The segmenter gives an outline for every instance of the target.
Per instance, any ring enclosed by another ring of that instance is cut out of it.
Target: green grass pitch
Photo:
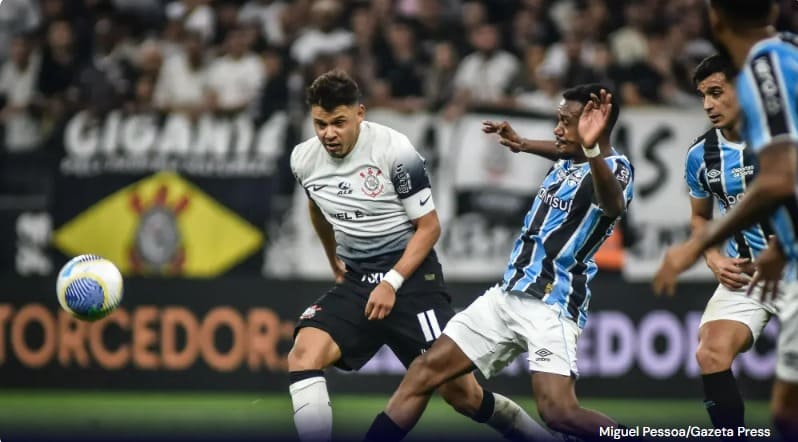
[[[185,439],[213,437],[235,437],[240,435],[295,439],[290,398],[287,394],[168,392],[99,392],[10,390],[0,392],[0,441],[10,440],[5,435],[31,433],[66,438],[95,433],[106,437],[171,437]],[[599,410],[630,426],[645,425],[664,427],[691,424],[709,428],[710,424],[701,400],[640,400],[591,398],[582,400],[584,406]],[[475,423],[451,410],[440,398],[435,397],[418,425],[407,440],[428,439],[451,434],[454,429],[472,439],[500,440],[491,429]],[[387,400],[388,396],[333,395],[334,431],[338,438],[360,439],[376,414],[380,412]],[[747,401],[747,426],[763,428],[770,426],[766,401]],[[537,417],[533,401],[526,392],[514,397],[532,416]]]

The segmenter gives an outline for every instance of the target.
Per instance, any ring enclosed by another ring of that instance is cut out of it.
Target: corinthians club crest
[[[369,166],[365,171],[361,171],[359,174],[362,179],[361,190],[365,195],[375,198],[383,192],[384,188],[384,184],[381,177],[382,171]]]
[[[177,218],[186,208],[189,201],[188,197],[184,195],[174,204],[167,204],[168,189],[162,185],[158,190],[153,200],[148,204],[144,203],[138,194],[134,193],[131,199],[131,204],[134,210],[140,217],[139,223],[135,236],[135,240],[129,254],[132,267],[139,273],[149,271],[175,274],[181,272],[185,259],[185,249],[182,243],[181,233],[177,224]]]

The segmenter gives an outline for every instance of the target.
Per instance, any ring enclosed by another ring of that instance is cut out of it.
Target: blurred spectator
[[[374,105],[387,107],[404,112],[418,111],[425,107],[423,96],[423,64],[420,59],[415,42],[415,36],[412,24],[409,20],[398,19],[389,25],[387,30],[388,50],[382,53],[378,60],[379,65],[377,73],[378,80],[373,95]]]
[[[231,0],[224,0],[215,2],[215,28],[213,42],[215,46],[223,45],[229,32],[234,29],[240,29],[239,22],[239,8],[237,4]]]
[[[424,81],[425,96],[428,103],[428,109],[432,111],[438,111],[442,109],[446,103],[453,99],[454,93],[454,79],[457,71],[459,60],[457,56],[457,52],[453,44],[447,41],[442,41],[436,45],[431,65],[426,73]]]
[[[81,101],[93,113],[100,115],[120,106],[124,99],[133,93],[133,85],[135,74],[131,59],[128,52],[133,51],[124,40],[124,35],[118,26],[109,18],[102,18],[95,25],[95,37],[94,52],[92,57],[87,64],[82,67],[78,76],[77,84]]]
[[[517,24],[515,32],[520,32],[525,34],[527,43],[534,42],[541,42],[547,46],[559,40],[560,36],[560,32],[552,18],[549,14],[551,2],[547,0],[522,0],[521,5],[521,9],[516,15],[516,20]],[[527,24],[528,28],[524,29],[519,27],[523,24]]]
[[[376,54],[384,53],[387,49],[387,44],[382,33],[377,32],[379,23],[372,8],[365,5],[360,5],[353,10],[350,17],[350,21],[354,37],[354,55],[357,60],[354,70],[354,76],[360,79],[358,82],[364,93],[369,93],[376,78],[377,65]]]
[[[67,10],[64,0],[41,0],[40,4],[41,22],[40,27],[43,29],[47,29],[51,23],[58,20],[69,19],[71,18],[71,14]]]
[[[546,50],[542,44],[532,44],[527,47],[524,53],[522,74],[519,78],[513,92],[516,108],[547,114],[552,114],[561,97],[560,73],[556,72],[551,66],[544,63]]]
[[[209,68],[207,80],[210,95],[209,100],[213,110],[226,114],[233,114],[245,111],[256,98],[264,81],[264,72],[262,61],[247,48],[245,36],[239,28],[229,32],[225,44],[226,54],[213,62]]]
[[[488,21],[488,13],[485,4],[480,0],[468,0],[462,3],[461,18],[462,16],[461,23],[464,31],[467,33],[479,25]]]
[[[496,25],[490,24],[481,24],[470,33],[470,39],[475,51],[465,57],[459,66],[455,78],[455,95],[447,112],[448,118],[454,118],[469,108],[477,106],[500,107],[507,106],[510,102],[509,89],[519,73],[520,64],[517,58],[509,52],[500,49],[500,37]]]
[[[199,33],[202,37],[204,42],[212,42],[214,35],[215,24],[214,11],[208,4],[210,0],[180,0],[167,4],[166,17],[171,20],[182,20],[185,29]]]
[[[627,66],[621,66],[617,80],[624,103],[628,105],[663,104],[680,105],[684,106],[696,104],[694,95],[684,92],[679,89],[677,77],[679,71],[674,68],[674,59],[668,48],[668,40],[664,30],[660,29],[653,29],[646,35],[646,46],[649,50],[645,59],[637,61]]]
[[[136,112],[149,112],[155,109],[154,100],[154,92],[163,62],[163,56],[159,45],[149,40],[140,46],[135,62],[136,69],[133,90],[133,95],[129,101],[129,109]]]
[[[262,52],[263,65],[265,72],[265,84],[260,92],[256,118],[259,121],[267,121],[274,113],[287,110],[289,94],[288,75],[283,59],[283,55],[280,49],[275,47],[268,47]]]
[[[148,113],[156,111],[153,100],[155,81],[154,77],[147,75],[141,75],[135,82],[133,95],[132,99],[126,103],[126,111],[133,113]]]
[[[354,37],[352,33],[344,28],[338,26],[338,21],[342,12],[342,5],[336,0],[318,0],[313,3],[310,10],[311,18],[311,24],[301,32],[300,36],[296,39],[291,47],[291,57],[302,66],[311,63],[319,54],[333,54],[351,48],[354,43]]]
[[[72,26],[66,21],[60,20],[51,23],[47,30],[45,45],[42,57],[42,65],[37,82],[37,87],[47,102],[47,109],[50,117],[57,118],[66,108],[68,104],[74,104],[77,98],[74,86],[77,79],[81,63],[75,45],[75,41]]]
[[[182,20],[172,19],[168,19],[165,23],[163,28],[160,34],[158,42],[161,47],[162,53],[165,59],[171,58],[172,56],[182,52],[183,42],[184,38],[187,33],[183,26]],[[193,32],[200,40],[200,44],[202,44],[202,37],[199,33]]]
[[[562,98],[561,93],[563,89],[560,77],[556,72],[551,71],[549,67],[542,65],[532,72],[535,87],[533,90],[529,90],[518,93],[515,97],[516,104],[518,108],[527,110],[543,114],[553,114]]]
[[[250,0],[241,8],[238,19],[242,22],[255,22],[259,24],[261,28],[261,34],[267,43],[272,46],[285,47],[287,40],[283,26],[283,15],[285,11],[286,4],[282,1],[268,0]]]
[[[460,53],[465,53],[467,50],[467,42],[464,38],[466,35],[458,23],[458,21],[446,16],[444,0],[417,0],[416,4],[417,8],[415,14],[411,17],[416,21],[417,29],[417,40],[425,56],[425,59],[430,59],[437,43],[443,41],[452,41]]]
[[[599,82],[599,76],[596,71],[592,68],[594,55],[594,49],[591,45],[587,48],[579,32],[573,32],[565,35],[562,47],[565,59],[565,68],[562,75],[561,84],[564,88],[569,88],[581,84]]]
[[[649,49],[646,44],[645,31],[646,27],[649,23],[649,16],[655,11],[647,11],[642,0],[630,0],[623,5],[624,16],[626,24],[621,28],[613,32],[609,37],[611,50],[616,61],[623,66],[628,66],[646,58]]]
[[[39,24],[41,19],[38,7],[37,1],[33,0],[3,0],[0,9],[0,62],[5,61],[14,36],[35,30]]]
[[[200,34],[193,32],[187,32],[184,38],[182,51],[166,58],[155,86],[154,99],[155,105],[164,112],[181,112],[195,116],[206,110],[205,89],[205,64],[202,40]]]
[[[0,112],[0,121],[3,125],[4,133],[4,143],[7,150],[15,152],[32,150],[40,143],[38,118],[34,118],[32,107],[36,93],[36,86],[41,64],[41,59],[38,52],[34,52],[32,42],[28,37],[20,35],[15,37],[11,40],[9,59],[4,63],[0,72],[0,95],[3,103]]]

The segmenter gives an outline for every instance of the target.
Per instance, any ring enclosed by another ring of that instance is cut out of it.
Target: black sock
[[[292,384],[305,379],[316,377],[323,377],[324,375],[323,370],[302,370],[300,371],[293,371],[289,372],[289,380],[290,384]]]
[[[384,411],[378,415],[376,417],[368,430],[364,440],[370,442],[383,442],[381,441],[389,442],[400,441],[406,436],[409,431],[399,427]]]
[[[494,412],[495,404],[495,400],[494,396],[492,392],[485,389],[483,389],[483,396],[482,401],[478,410],[471,418],[475,421],[479,423],[485,423],[490,419]]]
[[[702,379],[705,393],[705,406],[712,422],[715,428],[732,428],[736,433],[737,427],[744,427],[744,404],[733,374],[731,370],[724,371],[705,375],[702,375]]]

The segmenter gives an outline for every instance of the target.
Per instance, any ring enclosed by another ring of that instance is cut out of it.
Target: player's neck
[[[743,67],[750,51],[756,44],[762,40],[775,36],[777,32],[775,28],[771,26],[761,27],[748,29],[747,31],[736,34],[731,37],[732,40],[728,46],[731,58],[735,66],[739,68]]]
[[[737,143],[742,141],[739,131],[736,128],[736,124],[733,126],[735,127],[721,128],[720,131],[723,137],[728,141]]]

